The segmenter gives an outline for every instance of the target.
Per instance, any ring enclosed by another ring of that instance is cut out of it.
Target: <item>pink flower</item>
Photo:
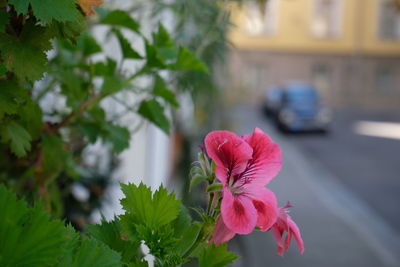
[[[221,216],[218,218],[212,240],[216,244],[225,242],[231,239],[236,234],[247,234],[253,231],[254,227],[257,226],[263,231],[269,230],[276,221],[278,212],[277,201],[274,193],[268,189],[264,187],[268,182],[274,178],[281,168],[281,152],[279,146],[272,141],[268,135],[256,128],[252,134],[240,137],[233,133],[228,131],[215,131],[208,134],[205,139],[206,150],[209,157],[213,159],[216,165],[216,176],[223,185],[221,209]]]
[[[303,241],[301,237],[300,231],[296,224],[287,213],[288,208],[293,207],[289,203],[284,207],[279,208],[279,213],[278,218],[276,222],[271,229],[274,236],[278,244],[277,253],[278,255],[283,256],[285,250],[287,251],[289,248],[293,234],[301,254],[304,252],[304,245]],[[286,237],[283,244],[283,236],[286,231],[287,233]]]

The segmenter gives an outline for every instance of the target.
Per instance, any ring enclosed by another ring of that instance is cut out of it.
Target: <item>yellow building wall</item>
[[[311,22],[313,6],[313,0],[279,0],[278,9],[278,14],[277,31],[270,35],[253,36],[248,34],[244,28],[245,20],[245,14],[243,10],[235,7],[232,14],[234,23],[237,27],[232,30],[230,34],[230,38],[235,47],[240,49],[277,51],[300,52],[330,53],[351,54],[364,52],[370,54],[392,55],[395,54],[400,55],[400,42],[391,42],[379,40],[377,32],[378,18],[378,0],[342,0],[342,17],[340,34],[338,38],[322,39],[313,36],[311,29]]]
[[[392,55],[400,55],[400,40],[395,41],[383,40],[379,38],[378,28],[379,12],[379,0],[362,0],[362,2],[365,2],[365,6],[362,7],[364,16],[362,18],[363,23],[365,26],[363,30],[364,33],[362,42],[361,43],[362,50],[365,54]]]

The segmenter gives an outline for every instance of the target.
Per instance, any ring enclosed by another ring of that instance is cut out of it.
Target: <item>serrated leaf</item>
[[[18,14],[23,14],[27,13],[29,4],[32,8],[34,16],[46,24],[51,22],[53,19],[61,22],[70,21],[77,19],[78,11],[75,4],[75,0],[20,0],[8,0],[9,4],[13,5]]]
[[[56,267],[90,267],[94,266],[105,267],[115,267],[122,266],[121,261],[121,256],[115,251],[111,249],[103,243],[93,238],[84,238],[79,244],[71,254],[64,256],[64,259]]]
[[[12,121],[7,124],[6,124],[2,130],[2,135],[3,141],[9,143],[10,145],[11,150],[17,157],[21,157],[25,156],[27,152],[31,149],[31,143],[30,145],[31,137],[31,136],[19,123]]]
[[[20,103],[24,102],[29,99],[29,98],[28,94],[24,92],[24,90],[20,88],[16,82],[12,81],[0,81],[0,120],[4,115],[5,114],[16,114],[20,105]]]
[[[153,94],[161,97],[173,106],[177,108],[179,105],[178,101],[176,99],[174,92],[168,89],[164,81],[160,76],[156,75],[155,78],[153,90]]]
[[[138,186],[131,184],[126,185],[122,184],[121,187],[126,197],[120,201],[123,207],[132,217],[134,219],[136,224],[146,225],[152,229],[156,229],[173,221],[178,215],[179,211],[180,201],[176,199],[174,193],[169,193],[162,185],[153,195],[150,188],[142,183]]]
[[[9,21],[9,17],[8,13],[4,10],[0,10],[0,33],[1,33],[5,32],[6,26],[7,25]],[[0,75],[1,77],[1,73]]]
[[[0,266],[51,266],[56,264],[59,256],[64,250],[63,246],[67,240],[67,234],[62,221],[51,221],[49,217],[40,205],[33,208],[28,208],[24,202],[16,199],[15,195],[10,192],[2,185],[0,185],[0,208],[1,212],[0,229]]]
[[[187,70],[198,71],[207,73],[208,69],[204,62],[199,59],[189,50],[185,47],[180,47],[178,55],[178,58],[175,64],[171,65],[172,69],[181,70]]]
[[[31,23],[27,23],[24,27],[20,36],[18,37],[11,36],[7,34],[0,34],[0,46],[1,56],[7,69],[15,73],[19,79],[23,80],[26,79],[32,81],[40,79],[46,70],[47,56],[45,52],[51,48],[50,37],[51,37],[49,31],[43,27],[34,25]]]
[[[107,245],[112,249],[120,253],[124,262],[129,262],[135,255],[135,251],[140,247],[140,241],[134,242],[130,240],[126,240],[121,233],[121,228],[120,224],[118,220],[114,220],[109,222],[104,221],[100,224],[94,225],[88,225],[88,233],[96,239],[101,241]]]
[[[139,108],[138,109],[138,113],[159,127],[167,134],[169,133],[169,127],[170,127],[168,118],[165,116],[164,112],[164,108],[158,101],[154,99],[149,99],[151,100],[143,100],[140,104]]]
[[[225,243],[226,244],[217,245],[211,244],[207,246],[204,247],[200,252],[198,257],[199,261],[199,267],[222,267],[233,263],[233,262],[237,257],[234,253],[227,251],[227,244]]]
[[[136,51],[132,48],[129,42],[122,34],[119,30],[115,29],[114,28],[113,32],[116,36],[119,42],[123,57],[123,59],[127,58],[132,59],[142,59],[143,57]]]
[[[128,13],[122,10],[114,10],[106,15],[103,19],[101,19],[100,23],[105,24],[107,24],[113,26],[118,26],[127,28],[135,32],[139,33],[140,26],[138,22],[131,17]]]

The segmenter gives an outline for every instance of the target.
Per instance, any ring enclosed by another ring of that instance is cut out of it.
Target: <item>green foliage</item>
[[[26,14],[28,11],[28,7],[32,8],[34,16],[40,20],[45,23],[50,23],[53,19],[59,21],[72,21],[76,19],[77,15],[77,10],[75,6],[74,0],[56,0],[58,1],[50,0],[9,0],[8,2],[13,5],[18,14]]]
[[[0,45],[1,57],[8,70],[14,72],[21,81],[25,79],[32,81],[40,79],[46,70],[47,57],[45,52],[51,48],[50,39],[51,36],[47,28],[35,25],[33,22],[25,25],[20,35],[18,36],[11,36],[4,33],[0,35]]]
[[[126,28],[138,33],[139,33],[140,27],[139,23],[135,20],[126,12],[122,10],[115,10],[110,12],[102,19],[101,19],[100,23],[107,24],[113,26],[117,26]]]
[[[65,227],[63,222],[59,220],[51,220],[48,215],[44,210],[42,206],[37,205],[32,208],[28,207],[23,200],[17,200],[16,196],[5,188],[3,185],[0,185],[0,207],[2,211],[0,223],[0,266],[74,266],[78,267],[87,266],[121,266],[120,261],[120,255],[116,252],[112,250],[100,241],[93,238],[80,238],[78,234],[70,227]]]
[[[162,129],[165,133],[169,134],[169,129],[170,127],[168,119],[165,115],[163,106],[155,99],[152,99],[148,100],[143,100],[140,105],[138,109],[138,113]]]
[[[232,264],[233,262],[237,257],[232,252],[228,252],[227,249],[227,244],[222,244],[217,246],[212,244],[213,245],[206,246],[202,249],[199,255],[199,267],[220,267],[225,266],[229,264]]]
[[[16,122],[11,121],[7,124],[3,126],[2,132],[1,132],[3,139],[4,142],[9,142],[11,151],[18,157],[20,157],[25,156],[27,152],[31,149],[31,143],[30,145],[31,138],[30,134],[19,124]]]

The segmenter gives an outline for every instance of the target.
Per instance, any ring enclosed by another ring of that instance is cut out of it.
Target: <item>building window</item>
[[[311,22],[311,31],[314,36],[318,38],[336,38],[340,36],[342,24],[341,25],[342,17],[342,0],[313,0],[313,8]]]
[[[396,8],[394,0],[379,0],[379,5],[378,34],[381,40],[400,40],[400,13]]]
[[[245,9],[245,29],[248,34],[256,36],[259,35],[269,35],[273,34],[277,31],[278,17],[278,6],[279,0],[269,0],[265,2],[263,1],[250,1],[246,4]]]
[[[394,67],[388,66],[378,66],[376,69],[376,90],[379,92],[386,93],[390,93],[400,89],[398,84],[396,84],[396,70]]]

